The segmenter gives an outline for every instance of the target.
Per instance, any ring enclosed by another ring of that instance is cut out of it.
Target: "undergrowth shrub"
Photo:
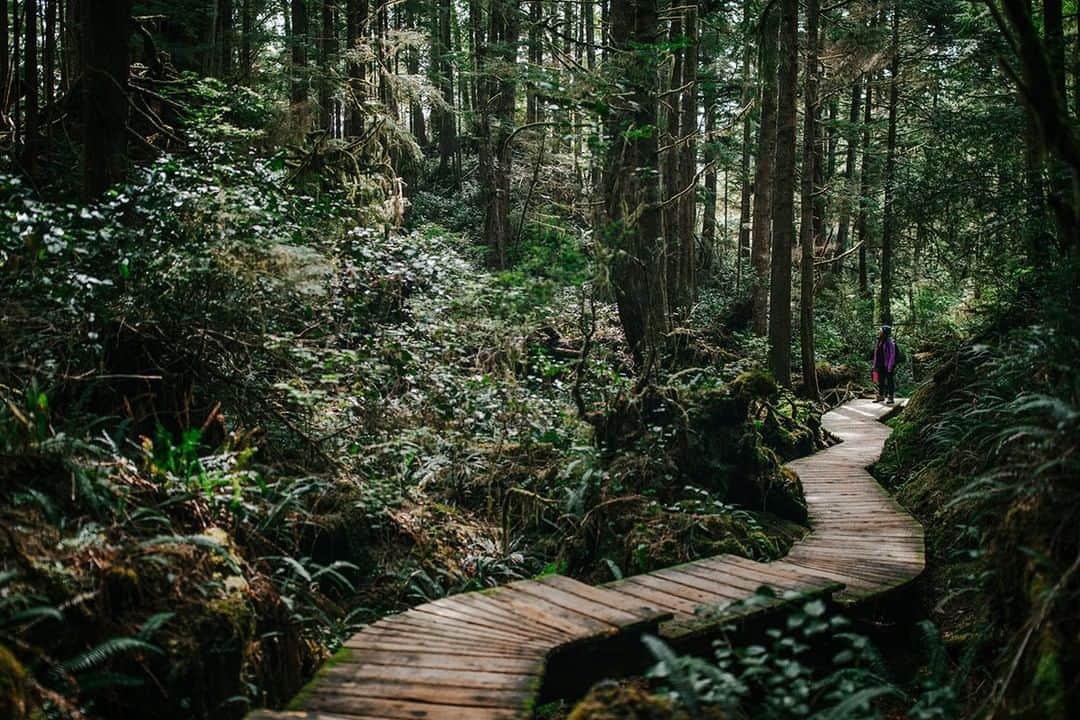
[[[1075,522],[1080,506],[1075,480],[1080,474],[1076,443],[1080,433],[1080,383],[1074,368],[1080,348],[1073,312],[1064,301],[1075,291],[1065,291],[1033,305],[1021,293],[1011,311],[996,311],[985,317],[983,330],[958,349],[943,353],[931,380],[917,392],[889,442],[876,471],[883,481],[897,487],[900,498],[928,522],[933,583],[927,599],[958,644],[982,647],[987,667],[993,669],[992,689],[971,698],[973,712],[1008,717],[1034,707],[1042,717],[1071,717],[1077,710],[1078,689],[1070,679],[1080,667],[1076,650],[1080,544]],[[1060,275],[1070,278],[1067,266]]]
[[[777,720],[812,718],[816,720],[874,720],[899,714],[921,720],[956,718],[958,691],[972,669],[971,656],[956,664],[949,661],[935,625],[926,621],[919,626],[925,669],[908,684],[894,680],[878,648],[865,636],[855,632],[849,619],[829,611],[825,601],[789,595],[784,598],[794,605],[778,625],[767,630],[762,644],[736,644],[727,639],[715,640],[711,659],[676,654],[661,640],[647,636],[646,643],[656,661],[649,674],[658,693],[674,702],[692,718],[705,718],[713,707],[721,710],[724,717],[749,717]],[[763,588],[753,597],[716,611],[724,614],[776,601],[770,588]]]

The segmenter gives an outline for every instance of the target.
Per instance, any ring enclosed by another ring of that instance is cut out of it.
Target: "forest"
[[[1045,0],[0,0],[0,717],[15,720],[181,720],[419,718],[928,720],[1080,717],[1080,1]]]

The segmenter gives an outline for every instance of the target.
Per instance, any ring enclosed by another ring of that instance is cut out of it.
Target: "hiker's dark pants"
[[[880,396],[891,399],[895,396],[895,371],[888,372],[882,368],[877,369],[879,380],[878,387]]]

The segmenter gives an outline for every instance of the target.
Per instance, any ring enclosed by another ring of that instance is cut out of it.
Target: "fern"
[[[140,548],[150,548],[169,545],[190,545],[213,552],[222,558],[231,572],[239,574],[240,569],[231,552],[221,544],[204,535],[161,535],[140,543]]]
[[[136,637],[141,640],[148,642],[168,621],[175,617],[175,613],[171,612],[162,612],[153,615],[149,618],[141,625]]]
[[[855,715],[856,711],[862,711],[870,707],[871,702],[881,697],[890,696],[900,699],[906,699],[905,695],[901,690],[890,684],[883,684],[861,689],[847,697],[838,704],[817,714],[810,716],[815,720],[846,720],[852,717],[860,717],[859,715]]]
[[[60,667],[65,671],[74,674],[82,673],[99,666],[115,656],[136,651],[155,654],[162,654],[161,650],[156,646],[146,641],[131,637],[116,637],[108,640],[72,658],[61,663]]]
[[[287,556],[269,556],[262,559],[269,561],[277,561],[292,571],[293,574],[301,579],[306,583],[310,585],[313,581],[313,577],[310,572],[306,569],[302,563],[291,557]]]
[[[55,607],[46,605],[42,605],[23,609],[0,621],[4,625],[17,625],[31,621],[40,621],[46,619],[51,619],[59,621],[63,621],[63,615],[61,611]]]
[[[701,702],[693,680],[681,658],[676,655],[664,642],[655,636],[645,635],[641,639],[650,652],[662,667],[662,676],[671,684],[672,688],[679,700],[685,707],[692,717],[696,718],[701,716]]]
[[[142,678],[122,673],[104,671],[91,673],[79,678],[78,689],[84,693],[115,687],[139,687],[145,684]]]

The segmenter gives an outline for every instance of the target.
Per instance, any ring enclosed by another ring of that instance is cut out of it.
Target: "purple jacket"
[[[897,363],[897,346],[894,340],[890,337],[875,345],[873,356],[873,363],[872,367],[876,369],[883,369],[887,372],[891,373],[895,370]]]

